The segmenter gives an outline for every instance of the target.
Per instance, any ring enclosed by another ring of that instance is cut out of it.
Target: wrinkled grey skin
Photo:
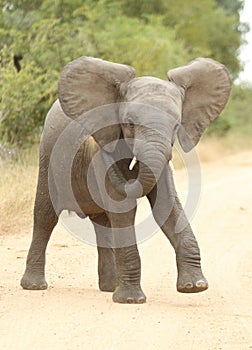
[[[134,68],[87,57],[81,57],[64,68],[59,84],[59,98],[52,107],[47,116],[41,141],[38,185],[34,211],[34,226],[33,237],[27,260],[26,270],[21,281],[22,288],[35,290],[47,288],[44,271],[46,247],[53,229],[57,223],[59,214],[65,209],[74,211],[81,217],[89,217],[93,223],[97,238],[99,286],[102,291],[112,291],[114,302],[127,303],[142,303],[147,300],[140,286],[141,265],[135,238],[134,223],[136,208],[136,197],[147,196],[153,211],[154,218],[175,249],[178,273],[177,288],[179,292],[191,293],[204,291],[209,287],[201,269],[199,247],[179,201],[168,162],[172,155],[172,146],[177,134],[183,150],[189,151],[198,141],[205,128],[223,109],[228,99],[231,84],[225,67],[217,62],[209,59],[198,59],[186,66],[177,68],[168,72],[169,81],[148,77],[135,78]],[[71,125],[82,130],[88,130],[87,136],[75,156],[71,169],[71,183],[74,201],[64,182],[67,166],[64,162],[75,140],[71,139]],[[96,155],[96,160],[93,169],[92,185],[96,190],[108,166],[106,181],[106,189],[116,205],[112,209],[110,200],[97,190],[98,202],[105,203],[104,208],[95,202],[90,193],[88,178],[88,167]],[[115,121],[115,125],[107,127],[106,118],[100,120],[96,111],[91,117],[88,113],[97,107],[116,102],[111,118]],[[128,168],[133,155],[139,161],[131,172]],[[127,196],[130,206],[128,211],[121,210],[122,204]],[[174,232],[179,216],[184,223],[179,232]],[[98,124],[100,131],[94,132],[93,126]],[[58,147],[59,139],[64,140]],[[121,229],[124,234],[122,239],[120,235]],[[62,138],[64,129],[66,136]]]

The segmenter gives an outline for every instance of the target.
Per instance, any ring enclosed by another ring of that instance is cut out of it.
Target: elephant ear
[[[231,80],[225,66],[218,62],[208,58],[198,58],[187,65],[170,70],[167,74],[169,80],[173,82],[177,85],[183,88],[185,92],[184,101],[182,109],[182,128],[179,129],[178,134],[179,141],[184,151],[187,152],[191,150],[198,142],[205,129],[221,112],[224,108],[228,100],[231,89]]]
[[[72,119],[76,119],[83,114],[99,106],[110,104],[118,102],[119,96],[119,88],[122,83],[129,81],[135,77],[135,72],[134,68],[126,65],[109,62],[96,58],[83,56],[73,61],[66,65],[61,74],[58,85],[59,99],[62,108],[65,114]],[[97,132],[98,139],[96,141],[102,146],[114,140],[119,138],[121,130],[117,120],[115,120],[115,125],[112,126],[109,133]],[[105,120],[103,126],[106,127],[106,122]]]

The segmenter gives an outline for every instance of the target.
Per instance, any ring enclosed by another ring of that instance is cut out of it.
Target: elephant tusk
[[[134,156],[129,166],[129,170],[132,171],[137,162],[137,160],[135,156]]]

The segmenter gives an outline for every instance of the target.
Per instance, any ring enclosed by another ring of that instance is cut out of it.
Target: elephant
[[[48,288],[45,278],[45,258],[46,248],[52,232],[58,221],[59,216],[63,210],[74,211],[81,219],[89,218],[93,224],[97,242],[99,287],[101,291],[113,292],[112,298],[115,303],[144,303],[147,299],[141,287],[141,263],[136,239],[134,223],[138,198],[146,196],[151,206],[153,217],[170,242],[175,251],[177,268],[177,292],[190,293],[202,292],[208,288],[208,283],[202,272],[199,246],[177,195],[169,162],[172,158],[172,149],[176,136],[184,152],[190,152],[196,145],[207,126],[219,115],[227,103],[231,89],[231,81],[227,68],[222,64],[210,58],[197,58],[185,65],[169,70],[167,74],[167,80],[149,76],[136,77],[135,69],[127,65],[106,61],[98,58],[82,56],[67,64],[62,70],[58,85],[58,98],[54,103],[47,115],[40,143],[39,171],[34,213],[33,237],[27,258],[25,271],[20,284],[24,289],[41,290]]]

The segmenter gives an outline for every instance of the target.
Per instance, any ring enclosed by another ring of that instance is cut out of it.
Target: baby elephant
[[[172,157],[172,148],[176,135],[184,152],[189,152],[198,142],[205,129],[220,113],[226,105],[231,89],[231,83],[226,67],[210,58],[198,58],[186,65],[167,71],[168,81],[149,76],[136,77],[134,68],[121,64],[114,63],[91,57],[81,57],[69,63],[63,70],[59,82],[59,98],[53,105],[46,118],[40,146],[39,176],[34,211],[34,221],[33,238],[27,259],[26,270],[20,284],[25,289],[38,290],[47,288],[45,277],[45,251],[52,231],[58,221],[58,217],[63,210],[73,211],[82,218],[89,217],[93,224],[97,239],[99,286],[101,290],[113,292],[113,301],[121,303],[144,303],[147,299],[140,286],[141,267],[136,241],[134,224],[137,198],[147,196],[151,206],[154,218],[175,249],[178,274],[177,283],[177,291],[185,293],[196,293],[208,289],[208,284],[201,270],[199,247],[176,193],[169,163]]]

